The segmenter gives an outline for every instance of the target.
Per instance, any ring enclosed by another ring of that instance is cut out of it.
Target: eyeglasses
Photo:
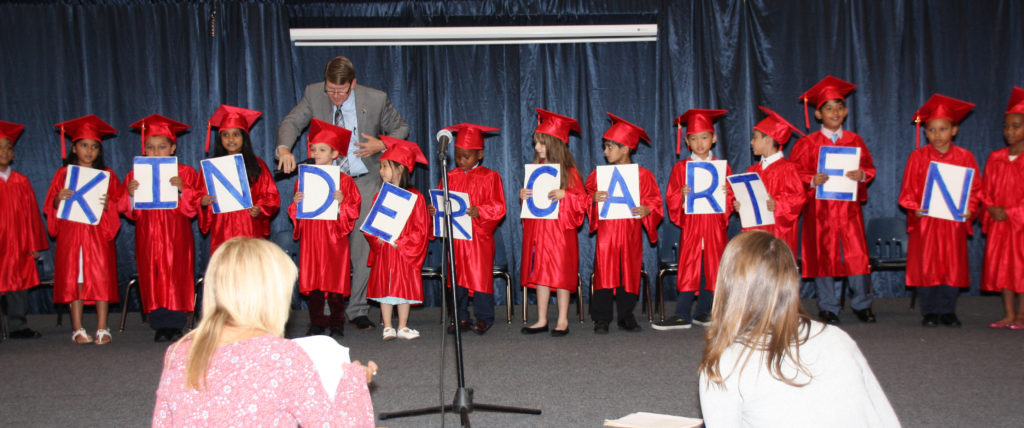
[[[331,95],[345,95],[349,94],[352,90],[352,85],[350,85],[346,88],[342,89],[332,89],[328,88],[325,83],[324,88],[324,92]]]

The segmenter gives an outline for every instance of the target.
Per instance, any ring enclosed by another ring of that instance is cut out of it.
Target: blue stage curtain
[[[233,104],[266,112],[252,131],[257,152],[271,162],[277,124],[299,98],[304,84],[322,79],[323,66],[332,56],[345,55],[355,62],[359,83],[386,91],[413,129],[410,138],[431,155],[435,150],[434,134],[441,127],[464,121],[501,127],[499,135],[488,139],[484,164],[504,176],[508,216],[500,229],[513,270],[518,267],[521,238],[517,192],[522,183],[522,164],[532,160],[530,136],[536,123],[534,106],[579,118],[584,132],[571,138],[570,147],[584,176],[604,162],[599,139],[608,125],[604,112],[612,112],[645,128],[654,141],[639,148],[634,160],[652,170],[664,190],[672,165],[688,154],[675,155],[673,118],[690,108],[724,108],[731,112],[718,122],[719,139],[713,153],[741,172],[753,162],[748,143],[753,125],[762,118],[755,106],[764,104],[801,126],[803,111],[797,96],[828,73],[856,83],[846,127],[864,136],[879,169],[864,209],[867,219],[903,215],[896,203],[904,163],[914,145],[913,111],[934,92],[976,102],[977,109],[963,121],[957,143],[971,150],[982,165],[989,152],[1002,147],[1001,122],[1010,88],[1024,81],[1024,4],[1013,0],[978,2],[926,1],[843,2],[797,1],[498,1],[473,2],[157,1],[71,1],[0,5],[0,52],[9,64],[0,71],[0,118],[29,125],[18,147],[16,169],[29,175],[41,196],[59,162],[55,122],[95,112],[121,131],[104,145],[107,162],[120,174],[127,173],[139,139],[126,125],[147,114],[159,112],[194,126],[181,140],[179,155],[184,163],[198,165],[206,120],[219,103]],[[625,24],[658,23],[658,42],[484,46],[293,47],[288,40],[288,27],[382,27],[477,25]],[[902,273],[874,274],[878,296],[905,296]],[[117,240],[122,278],[134,271],[131,227],[127,224]],[[979,229],[970,242],[972,293],[977,293],[984,242]],[[592,270],[593,238],[581,229],[580,272],[586,279]],[[436,185],[441,172],[436,162],[413,177],[421,190]],[[663,245],[671,245],[679,232],[665,220],[659,232]],[[644,253],[645,268],[653,274],[657,266],[655,246],[649,246]],[[274,231],[291,228],[289,219],[280,214],[273,223]],[[292,196],[292,179],[279,183],[284,202]],[[199,241],[199,253],[205,258],[206,241]]]

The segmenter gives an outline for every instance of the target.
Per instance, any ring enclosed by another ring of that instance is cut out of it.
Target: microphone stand
[[[451,412],[459,413],[462,426],[469,428],[470,424],[469,415],[474,409],[506,413],[540,415],[541,409],[524,408],[491,404],[473,403],[473,389],[465,387],[465,372],[463,362],[463,352],[457,307],[453,307],[452,313],[454,324],[456,368],[458,386],[452,404],[432,407],[385,413],[380,414],[380,420],[396,418]],[[452,210],[449,196],[447,143],[449,139],[442,138],[438,153],[438,157],[441,163],[441,177],[444,200],[444,235],[443,239],[448,270],[448,277],[451,281],[450,296],[444,298],[450,298],[453,305],[457,305],[456,285],[457,285],[452,235]]]

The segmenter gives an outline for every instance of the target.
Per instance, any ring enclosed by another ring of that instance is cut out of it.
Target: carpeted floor
[[[608,336],[594,336],[589,318],[585,324],[572,323],[570,336],[560,338],[520,335],[521,321],[504,324],[503,308],[498,307],[499,321],[487,335],[464,334],[466,385],[475,389],[474,402],[538,408],[544,412],[540,416],[473,412],[469,419],[477,427],[513,426],[592,427],[637,410],[700,417],[695,370],[703,344],[701,328],[670,332],[654,332],[645,322],[642,333],[626,333],[613,328]],[[875,300],[879,324],[862,325],[846,310],[842,326],[857,342],[873,368],[904,426],[1024,427],[1024,410],[1016,402],[1024,393],[1024,332],[987,329],[986,324],[1002,315],[999,297],[962,297],[959,312],[964,328],[922,328],[917,313],[908,310],[908,299]],[[152,331],[132,313],[125,333],[116,332],[110,346],[71,345],[69,327],[55,327],[55,316],[31,316],[29,325],[45,334],[41,340],[9,340],[0,345],[0,427],[63,426],[148,426],[165,345],[152,342]],[[376,414],[451,403],[456,385],[451,335],[446,343],[444,393],[438,396],[442,329],[438,307],[413,310],[411,326],[421,331],[420,340],[381,342],[379,329],[368,332],[347,329],[343,344],[350,347],[353,359],[376,361],[382,368],[372,387]],[[441,426],[439,415],[377,421],[378,425],[392,427]],[[297,335],[306,329],[306,313],[295,312],[288,333]],[[458,417],[450,414],[445,419],[446,426],[459,426]],[[87,326],[96,321],[87,315]]]

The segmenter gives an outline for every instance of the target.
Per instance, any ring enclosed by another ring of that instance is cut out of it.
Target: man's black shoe
[[[307,336],[320,335],[324,335],[327,328],[324,326],[314,325],[310,325],[307,330],[305,335]]]
[[[824,323],[832,325],[836,325],[840,324],[840,320],[836,314],[832,312],[828,311],[819,311],[819,319]]]
[[[371,322],[367,316],[359,316],[349,321],[351,322],[349,323],[355,326],[360,330],[363,331],[375,329],[376,325],[372,322]]]
[[[43,335],[37,331],[33,330],[29,328],[24,328],[19,330],[10,332],[9,337],[13,339],[34,339],[39,338]]]
[[[638,324],[633,316],[629,316],[629,317],[619,320],[617,324],[620,329],[630,332],[638,332],[642,330],[641,326]]]
[[[939,322],[939,316],[935,314],[928,314],[923,317],[922,321],[922,325],[926,327],[937,327]]]
[[[952,327],[961,327],[962,325],[956,314],[952,313],[944,314],[939,316],[939,321],[944,325]]]
[[[605,321],[595,321],[594,326],[594,330],[595,334],[605,335],[609,333],[609,323]]]
[[[857,317],[859,321],[866,323],[874,323],[877,321],[875,315],[870,307],[860,310],[854,310],[853,312]]]

